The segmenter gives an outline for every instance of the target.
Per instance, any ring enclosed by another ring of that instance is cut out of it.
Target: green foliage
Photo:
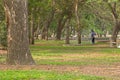
[[[71,16],[71,20],[70,24],[72,24],[72,27],[76,28],[77,22],[76,24],[75,13],[75,0],[39,0],[33,1],[35,0],[29,0],[29,18],[32,14],[33,16],[34,26],[35,26],[37,30],[37,27],[40,27],[40,32],[42,35],[42,30],[45,28],[47,23],[51,23],[48,25],[50,26],[48,30],[48,34],[50,35],[55,34],[56,36],[56,29],[58,25],[58,22],[60,19],[62,15],[64,17],[61,22],[64,22],[65,18],[69,16]],[[120,0],[82,0],[78,0],[78,13],[80,21],[80,25],[81,29],[85,29],[83,31],[88,34],[88,32],[92,29],[93,29],[99,34],[106,34],[107,31],[110,31],[111,34],[112,28],[114,25],[113,16],[112,18],[111,11],[108,6],[108,3],[112,4],[112,3],[116,2],[117,4],[117,10],[118,14],[120,11],[119,7],[120,5],[118,1]],[[52,11],[54,12],[54,16],[52,20],[53,21],[49,21],[51,14],[53,14]],[[73,33],[72,35],[74,35]],[[63,33],[64,35],[64,32]]]
[[[3,21],[0,25],[0,44],[5,47],[7,47],[7,30],[5,25]]]
[[[95,2],[91,2],[91,3],[86,4],[82,13],[82,19],[83,23],[81,24],[85,24],[86,27],[84,27],[84,32],[87,32],[88,34],[88,30],[90,34],[90,30],[93,29],[94,29],[97,34],[103,34],[101,35],[106,34],[107,31],[110,31],[111,33],[112,29],[112,28],[114,25],[113,19],[111,14],[108,13],[111,13],[108,7],[108,6],[109,5],[104,2],[99,3]]]
[[[5,25],[5,20],[4,11],[3,7],[2,0],[0,0],[0,45],[5,46],[6,48],[7,44],[7,31]]]

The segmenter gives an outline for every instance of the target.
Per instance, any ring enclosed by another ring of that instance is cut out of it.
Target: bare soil
[[[0,55],[7,54],[7,50],[1,50],[0,48]]]

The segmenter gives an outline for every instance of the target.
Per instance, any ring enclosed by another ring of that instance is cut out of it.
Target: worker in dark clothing
[[[94,30],[91,30],[91,40],[93,45],[95,42],[95,38],[96,32],[95,34]]]

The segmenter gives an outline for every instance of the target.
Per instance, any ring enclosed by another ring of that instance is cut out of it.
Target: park
[[[120,80],[120,32],[119,34],[120,28],[120,0],[0,0],[0,80]]]

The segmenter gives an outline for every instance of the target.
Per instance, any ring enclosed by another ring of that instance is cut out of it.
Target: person
[[[95,38],[96,32],[95,34],[94,30],[91,30],[91,40],[93,45],[95,42]]]

